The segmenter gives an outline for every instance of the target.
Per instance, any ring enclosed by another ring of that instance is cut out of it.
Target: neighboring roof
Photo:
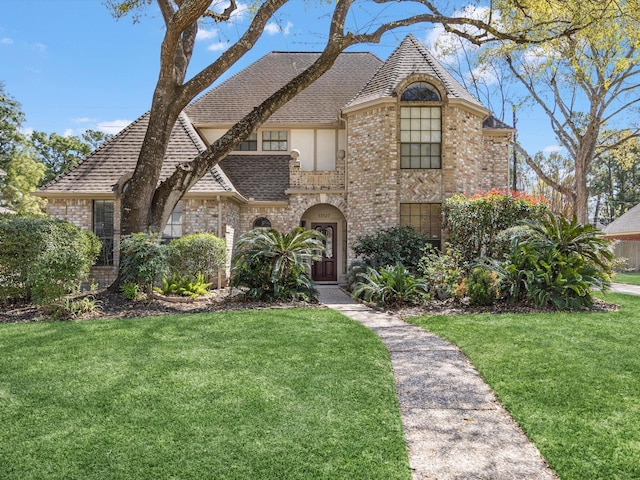
[[[72,169],[43,187],[38,193],[45,197],[49,194],[77,193],[113,193],[114,187],[122,176],[134,171],[137,160],[148,125],[149,113],[146,113],[92,153],[83,161]],[[171,136],[161,173],[161,180],[168,177],[179,163],[188,162],[207,148],[193,127],[188,117],[184,113],[179,116]],[[211,172],[200,180],[190,191],[218,193],[233,191],[233,187],[217,165]]]
[[[289,188],[289,163],[292,158],[288,155],[229,155],[220,164],[221,168],[231,181],[241,195],[248,199],[259,201],[284,201],[288,200],[285,190]]]
[[[625,234],[640,233],[640,203],[629,210],[621,216],[612,222],[603,229],[603,233],[606,235],[614,235]]]
[[[447,97],[463,99],[478,107],[486,108],[474,97],[445,69],[423,44],[410,34],[402,42],[360,92],[345,107],[351,107],[371,101],[389,97],[396,97],[397,85],[412,74],[426,74],[436,78],[441,82],[445,89]]]
[[[5,207],[0,206],[0,214],[15,214],[16,212],[12,210]]]
[[[229,124],[237,122],[263,101],[314,62],[321,55],[316,52],[271,52],[207,93],[186,108],[186,112],[194,123],[199,126],[205,124]],[[299,123],[316,124],[337,124],[339,110],[361,90],[363,86],[382,65],[382,61],[370,52],[348,52],[340,54],[330,70],[272,115],[267,122],[285,124]]]

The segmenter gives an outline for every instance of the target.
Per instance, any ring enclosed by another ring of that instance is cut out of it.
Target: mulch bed
[[[275,303],[246,301],[236,290],[223,289],[213,291],[211,295],[194,301],[186,301],[156,296],[150,300],[131,301],[107,290],[81,295],[75,298],[88,297],[95,301],[97,307],[95,312],[84,315],[81,319],[101,319],[130,318],[174,314],[231,311],[252,309],[304,307],[323,308],[322,304],[299,302]],[[552,309],[536,309],[525,305],[502,303],[498,303],[490,307],[473,307],[463,302],[457,302],[449,299],[441,301],[434,301],[425,306],[417,307],[401,307],[385,310],[405,318],[427,314],[434,315],[473,313],[521,313],[552,312]],[[49,320],[44,312],[30,304],[14,304],[0,307],[0,323],[11,323]],[[595,299],[594,306],[589,312],[599,312],[616,311],[620,306]]]

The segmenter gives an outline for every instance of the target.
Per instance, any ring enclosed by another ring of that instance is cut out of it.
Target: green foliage
[[[132,282],[137,284],[147,292],[150,292],[155,281],[168,271],[167,254],[167,247],[160,242],[160,238],[158,234],[135,233],[123,238],[120,244],[120,266],[122,278],[124,283]]]
[[[347,276],[347,290],[352,292],[359,280],[359,276],[367,271],[368,265],[363,261],[356,260],[350,264],[348,269]]]
[[[120,291],[125,298],[132,301],[139,299],[141,294],[140,287],[137,283],[133,282],[128,282],[120,285]]]
[[[90,297],[86,297],[79,299],[65,297],[47,305],[42,309],[46,317],[52,320],[69,320],[83,317],[84,316],[99,311],[101,308],[99,302]]]
[[[182,237],[174,239],[168,244],[168,265],[171,273],[183,277],[189,277],[195,279],[199,274],[203,274],[206,278],[210,278],[216,274],[220,268],[224,267],[226,260],[226,242],[222,239],[210,233],[196,233],[186,235]]]
[[[0,289],[0,301],[17,300],[32,300],[38,304],[50,303],[69,293],[77,291],[82,280],[86,279],[100,249],[100,243],[93,233],[81,229],[67,222],[43,216],[0,215]]]
[[[58,176],[73,167],[91,152],[91,148],[88,144],[84,143],[82,139],[75,136],[62,136],[54,132],[47,135],[46,132],[34,131],[29,139],[35,153],[35,159],[46,167],[45,174],[42,180],[42,184],[46,184]]]
[[[486,193],[468,197],[464,195],[455,195],[446,201],[443,208],[445,220],[445,227],[449,233],[449,241],[455,249],[463,253],[463,261],[470,264],[480,257],[498,258],[504,245],[495,241],[499,232],[513,226],[522,220],[539,218],[547,209],[546,203],[540,198],[529,197],[525,194],[493,190]]]
[[[422,256],[423,249],[430,244],[428,237],[416,232],[412,227],[391,227],[380,231],[374,234],[361,236],[356,239],[353,249],[355,254],[363,260],[367,266],[374,267],[393,266],[399,263],[411,270],[415,271]]]
[[[209,289],[212,284],[205,282],[205,276],[201,273],[197,273],[195,280],[190,277],[183,277],[178,274],[175,274],[169,277],[164,277],[162,281],[162,288],[156,288],[156,290],[165,295],[174,295],[187,296],[193,299],[209,294]]]
[[[365,272],[358,275],[358,280],[354,287],[352,294],[354,298],[361,298],[368,302],[373,302],[381,306],[418,305],[427,301],[430,297],[428,284],[424,280],[416,278],[401,263],[393,267],[387,266],[377,269],[370,267]]]
[[[475,267],[471,272],[469,276],[466,280],[466,287],[471,305],[480,306],[489,306],[494,304],[499,295],[498,280],[497,274],[488,268],[483,266]]]
[[[424,250],[424,254],[418,263],[418,270],[422,275],[429,286],[430,290],[437,293],[440,298],[447,298],[455,295],[456,290],[463,276],[462,254],[449,244],[445,244],[445,251],[441,252],[429,245]]]
[[[236,251],[233,258],[233,267],[230,286],[248,288],[246,294],[249,298],[259,300],[274,300],[297,299],[304,300],[315,299],[317,295],[311,279],[309,266],[310,262],[321,260],[324,249],[323,235],[314,230],[305,230],[299,227],[286,234],[273,229],[258,228],[245,233],[236,244]]]
[[[614,257],[610,242],[599,236],[599,230],[592,226],[578,224],[575,218],[570,222],[564,218],[548,213],[542,220],[525,222],[529,230],[528,235],[514,239],[512,252],[507,256],[507,262],[495,269],[502,277],[503,291],[513,301],[524,299],[538,307],[552,306],[560,310],[577,309],[592,306],[592,288],[604,290],[610,286]]]

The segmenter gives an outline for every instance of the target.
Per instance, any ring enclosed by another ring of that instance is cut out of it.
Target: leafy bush
[[[131,282],[135,283],[148,293],[151,292],[154,282],[167,272],[168,268],[167,257],[167,247],[160,242],[160,238],[158,234],[135,233],[123,238],[120,244],[120,263],[121,275],[123,283]]]
[[[79,289],[81,283],[87,276],[100,251],[100,243],[95,235],[68,222],[44,216],[22,215],[0,215],[0,301],[19,300],[32,300],[40,305],[47,304]]]
[[[542,220],[524,222],[530,230],[528,234],[514,241],[512,251],[503,265],[499,265],[496,271],[501,274],[504,292],[514,301],[523,299],[538,307],[552,306],[562,310],[577,309],[593,306],[592,289],[596,288],[604,290],[610,286],[614,257],[610,242],[599,236],[599,230],[592,226],[578,224],[575,218],[570,222],[549,212]]]
[[[391,266],[401,264],[413,271],[417,268],[423,249],[430,244],[428,237],[416,232],[412,227],[391,227],[380,231],[374,234],[361,236],[356,239],[353,249],[355,254],[363,260],[367,266],[374,267]]]
[[[171,240],[168,246],[168,265],[170,273],[183,277],[188,277],[195,280],[200,273],[206,278],[211,278],[217,274],[219,269],[225,266],[227,249],[225,240],[216,236],[211,233],[193,233]]]
[[[321,260],[324,249],[324,235],[314,230],[305,230],[299,227],[286,234],[273,229],[258,228],[245,233],[236,244],[236,251],[232,260],[233,266],[231,281],[231,286],[248,288],[246,294],[249,298],[259,300],[308,300],[317,298],[317,294],[312,282],[309,266],[310,262]]]
[[[418,263],[418,270],[422,275],[429,286],[430,290],[438,295],[440,299],[458,295],[458,287],[463,278],[462,254],[453,248],[449,244],[445,244],[445,252],[440,252],[430,245],[424,248],[424,254]]]
[[[466,289],[471,305],[482,306],[489,306],[495,303],[499,296],[498,279],[497,274],[485,266],[480,266],[473,269],[466,281]]]
[[[132,301],[139,299],[141,294],[140,287],[137,283],[132,282],[128,282],[120,285],[120,291],[125,298]]]
[[[548,210],[546,200],[540,197],[532,197],[523,193],[493,190],[469,197],[461,194],[455,195],[446,201],[443,208],[445,222],[444,227],[448,230],[450,243],[457,250],[463,253],[463,260],[470,265],[479,257],[500,258],[504,244],[495,241],[499,233],[523,220],[540,218],[542,214]]]
[[[156,288],[156,291],[166,295],[174,295],[187,296],[193,299],[209,294],[209,289],[212,284],[205,282],[205,276],[199,272],[194,280],[190,276],[185,277],[175,274],[170,277],[163,278],[162,283],[162,288]]]
[[[401,263],[393,267],[387,266],[377,269],[368,267],[366,272],[361,273],[352,293],[354,298],[361,298],[369,302],[373,302],[381,306],[416,305],[422,304],[430,298],[428,284],[421,279],[414,277]]]

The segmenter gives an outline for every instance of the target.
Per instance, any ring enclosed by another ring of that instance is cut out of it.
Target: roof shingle
[[[212,124],[233,124],[242,118],[272,94],[313,63],[321,55],[316,52],[271,52],[255,62],[248,67],[213,89],[187,107],[186,112],[196,125]],[[330,70],[272,115],[268,122],[278,124],[337,124],[339,110],[354,96],[379,68],[383,62],[370,52],[350,52],[340,54]]]
[[[228,177],[241,195],[248,199],[259,201],[284,201],[288,200],[285,190],[289,188],[289,163],[292,158],[288,155],[229,155],[219,164],[223,171]]]
[[[365,86],[346,106],[350,107],[371,101],[395,96],[398,84],[412,74],[427,74],[436,78],[441,82],[445,89],[448,97],[463,99],[479,107],[485,107],[474,97],[445,69],[423,44],[418,41],[413,35],[408,35]]]

